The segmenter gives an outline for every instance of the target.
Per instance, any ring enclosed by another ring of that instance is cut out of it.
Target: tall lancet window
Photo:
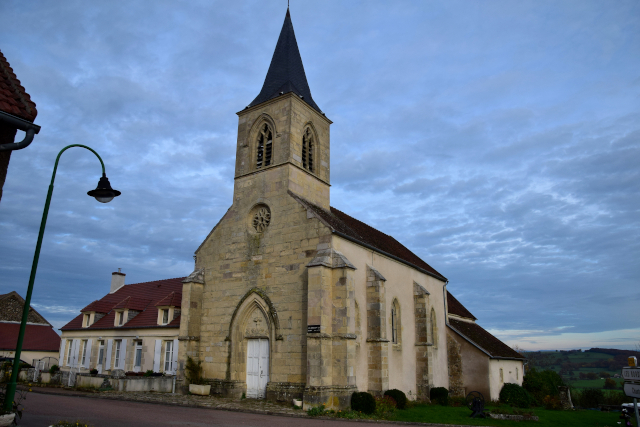
[[[257,151],[256,168],[258,169],[264,166],[268,166],[272,164],[272,131],[268,124],[265,123],[261,128],[258,136],[257,147]]]
[[[303,136],[302,155],[302,159],[303,167],[308,170],[312,172],[314,171],[314,160],[313,156],[315,143],[314,141],[313,134],[310,129],[311,128],[306,128]]]

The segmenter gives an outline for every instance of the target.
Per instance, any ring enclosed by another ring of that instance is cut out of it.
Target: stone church
[[[412,399],[427,399],[431,387],[450,387],[449,345],[455,352],[457,383],[461,383],[464,355],[449,335],[446,278],[395,239],[330,206],[330,120],[315,103],[306,78],[288,10],[263,87],[257,97],[239,113],[233,204],[195,252],[196,269],[183,283],[179,339],[179,361],[182,369],[187,355],[202,362],[206,379],[212,384],[212,392],[235,397],[243,396],[278,400],[303,399],[305,408],[321,404],[334,409],[347,407],[353,391],[368,391],[378,396],[388,389],[401,389]]]

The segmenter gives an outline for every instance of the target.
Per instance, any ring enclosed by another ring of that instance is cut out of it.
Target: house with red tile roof
[[[33,122],[37,115],[36,106],[17,78],[13,70],[4,55],[0,51],[0,111],[29,122]],[[0,145],[9,144],[14,144],[17,130],[15,126],[0,119]],[[11,151],[0,151],[0,201],[2,197],[2,191],[7,174]]]
[[[302,399],[304,409],[321,405],[335,409],[348,407],[354,391],[367,391],[379,396],[389,389],[400,389],[412,400],[428,400],[432,387],[445,387],[458,397],[477,385],[466,377],[480,378],[475,365],[466,363],[467,352],[459,353],[457,337],[478,349],[479,362],[499,360],[507,367],[506,346],[475,324],[475,318],[448,293],[446,277],[394,238],[330,206],[330,121],[313,99],[304,70],[288,9],[261,92],[239,113],[233,204],[195,252],[196,270],[183,282],[180,324],[179,359],[181,366],[188,354],[201,363],[213,393],[239,398],[243,396],[276,400]],[[178,382],[184,384],[184,373],[178,370]],[[451,323],[464,322],[455,333]],[[486,374],[482,379],[489,390],[490,379]]]
[[[183,278],[178,278],[125,285],[125,274],[119,271],[112,273],[110,292],[100,299],[92,302],[81,310],[79,315],[61,328],[62,340],[59,349],[60,366],[62,370],[70,370],[81,373],[95,369],[104,374],[112,374],[116,371],[132,372],[145,372],[150,370],[167,374],[175,374],[178,357],[178,336],[181,316],[182,282]]]
[[[58,352],[60,345],[60,337],[55,331],[50,323],[34,309],[30,306],[21,355],[21,360],[33,365],[35,360],[50,358],[56,358],[51,364],[57,364]],[[0,295],[0,357],[14,357],[25,301],[17,292],[13,291],[6,294]]]

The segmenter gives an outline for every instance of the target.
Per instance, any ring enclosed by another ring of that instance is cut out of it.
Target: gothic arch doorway
[[[264,398],[266,394],[266,388],[270,378],[271,366],[271,352],[276,338],[277,320],[273,315],[270,301],[259,292],[252,290],[246,294],[238,305],[234,314],[230,328],[231,353],[229,370],[231,379],[245,384],[247,398]]]

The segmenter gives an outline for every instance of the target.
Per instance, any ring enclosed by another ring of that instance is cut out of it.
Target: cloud
[[[640,33],[635,3],[619,2],[614,9],[595,2],[565,4],[452,1],[441,4],[330,2],[291,5],[293,22],[313,97],[332,120],[332,205],[396,237],[450,280],[449,289],[492,331],[517,331],[506,336],[551,343],[564,333],[581,334],[575,343],[603,342],[605,334],[620,337],[633,320],[640,255],[639,104]],[[245,107],[261,89],[285,10],[252,1],[241,4],[211,3],[131,2],[128,7],[80,2],[4,3],[0,21],[1,49],[38,107],[41,132],[29,149],[13,153],[0,207],[0,292],[15,290],[24,294],[53,161],[60,148],[75,143],[90,145],[103,157],[111,184],[123,194],[109,205],[98,205],[84,194],[98,183],[100,162],[86,150],[71,148],[61,158],[34,291],[34,302],[55,325],[65,324],[77,310],[108,291],[111,271],[122,267],[129,283],[185,276],[193,269],[192,254],[232,202],[237,123],[235,113]]]

